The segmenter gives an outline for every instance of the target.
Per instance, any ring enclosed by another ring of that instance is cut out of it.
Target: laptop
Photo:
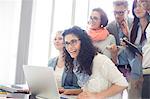
[[[59,90],[58,92],[57,84],[55,79],[54,72],[53,68],[47,67],[32,66],[28,65],[24,65],[23,68],[26,80],[31,94],[36,96],[37,97],[47,99],[68,99],[65,97],[60,97]]]

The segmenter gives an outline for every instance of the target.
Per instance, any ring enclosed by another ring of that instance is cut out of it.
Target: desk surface
[[[0,97],[0,99],[38,99],[34,96],[29,94],[15,93],[11,93],[9,94],[5,95],[7,96]],[[61,95],[61,97],[65,97],[60,99],[76,99],[77,96],[71,95]],[[40,99],[41,99],[41,98],[40,97]]]
[[[6,95],[7,99],[37,99],[35,98],[28,98],[31,97],[29,94],[15,93],[9,93],[8,95],[7,93],[7,97]],[[32,97],[33,97],[33,96],[32,95]]]

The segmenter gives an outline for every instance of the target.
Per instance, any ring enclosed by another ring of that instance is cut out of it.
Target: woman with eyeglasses
[[[145,45],[146,39],[146,29],[148,25],[149,21],[148,16],[149,16],[145,9],[144,8],[142,4],[142,3],[137,0],[134,0],[132,9],[133,17],[134,15],[133,25],[131,29],[129,40],[132,43],[137,46],[137,47],[141,52],[143,47]],[[141,58],[142,56],[135,54],[137,53],[131,52],[133,51],[129,49],[128,53],[128,57],[130,61],[131,67],[131,76],[129,82],[129,83],[131,87],[129,89],[129,99],[140,99],[141,97],[142,85],[143,79],[142,75],[143,77],[144,71],[142,74],[142,63]],[[149,90],[145,90],[145,93],[147,93],[147,92]],[[148,89],[148,86],[144,86],[147,88],[145,89]],[[148,92],[149,95],[150,93],[150,92]]]
[[[93,43],[100,51],[101,52],[105,55],[109,57],[114,63],[117,63],[117,54],[114,54],[112,48],[113,50],[113,48],[116,44],[116,42],[114,36],[110,34],[109,33],[107,29],[105,28],[106,24],[107,26],[108,20],[106,13],[100,8],[96,8],[92,10],[89,21],[88,20],[87,32],[88,34],[91,38],[93,42]]]
[[[117,68],[111,60],[107,57],[106,56],[99,53],[93,44],[92,41],[85,31],[80,28],[81,27],[74,26],[74,27],[67,29],[64,31],[63,36],[65,47],[64,51],[65,55],[65,65],[67,69],[72,69],[75,74],[77,77],[79,86],[82,87],[83,91],[82,94],[81,92],[77,98],[78,99],[121,99],[122,96],[121,93],[126,87],[127,89],[128,84],[126,80],[123,76],[118,70]]]
[[[76,94],[76,91],[81,90],[78,84],[77,83],[77,78],[75,74],[70,69],[66,70],[65,65],[65,58],[63,50],[64,47],[62,33],[64,32],[62,31],[57,31],[54,39],[54,44],[55,48],[59,51],[59,56],[53,58],[49,60],[48,65],[50,67],[54,68],[55,72],[54,71],[57,83],[60,93],[67,94]]]
[[[143,79],[142,92],[142,99],[150,99],[150,87],[147,86],[150,86],[150,62],[149,60],[150,56],[149,58],[150,54],[150,0],[137,0],[139,1],[143,4],[142,5],[147,12],[148,12],[149,18],[148,17],[149,21],[149,24],[146,29],[145,32],[146,30],[146,40],[145,44],[142,49],[143,53],[142,68],[143,66],[143,77],[144,81]]]

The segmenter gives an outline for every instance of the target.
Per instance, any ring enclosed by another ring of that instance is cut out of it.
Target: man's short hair
[[[123,7],[128,8],[128,4],[127,0],[117,0],[113,1],[113,6],[125,6]]]

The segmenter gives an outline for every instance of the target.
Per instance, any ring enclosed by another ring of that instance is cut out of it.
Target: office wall
[[[20,15],[21,7],[21,0],[0,0],[0,84],[5,83],[14,83],[15,76],[17,55],[18,40],[19,28]]]
[[[16,82],[21,84],[24,79],[23,76],[22,65],[25,64],[35,65],[42,66],[47,66],[48,60],[48,58],[56,56],[57,54],[56,50],[53,45],[53,34],[58,30],[62,30],[67,28],[71,26],[72,25],[76,25],[80,26],[86,30],[86,26],[91,10],[96,7],[100,7],[104,9],[108,15],[110,21],[113,20],[112,3],[113,0],[0,0],[0,83],[14,83],[15,81],[15,76],[16,78]],[[129,2],[130,10],[132,5],[132,0],[128,0]],[[129,16],[132,16],[131,12]],[[17,73],[16,71],[17,68]]]

